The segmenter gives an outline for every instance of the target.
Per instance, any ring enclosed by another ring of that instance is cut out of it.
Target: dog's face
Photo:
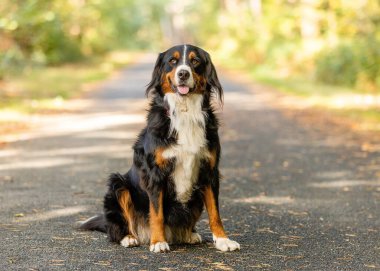
[[[197,94],[209,95],[213,92],[217,94],[222,102],[223,91],[213,64],[208,53],[202,49],[192,45],[180,45],[171,48],[164,52],[159,54],[152,76],[152,79],[147,88],[147,94],[154,89],[162,96],[168,93],[175,93],[182,96]]]

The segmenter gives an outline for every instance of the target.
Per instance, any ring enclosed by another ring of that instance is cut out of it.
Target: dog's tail
[[[106,220],[104,214],[101,214],[94,216],[81,223],[78,228],[78,229],[83,230],[98,231],[106,233],[107,231],[107,225]]]
[[[111,199],[111,205],[113,205],[108,208],[112,209],[115,200],[117,202],[116,198],[119,190],[126,189],[132,189],[129,181],[122,175],[118,173],[114,173],[110,175],[108,182],[109,191],[106,195],[105,200],[105,206],[108,206],[107,202],[110,201],[109,194]],[[94,216],[79,224],[78,229],[83,230],[99,231],[105,233],[109,230],[108,225],[106,218],[104,214],[100,214],[95,216]]]

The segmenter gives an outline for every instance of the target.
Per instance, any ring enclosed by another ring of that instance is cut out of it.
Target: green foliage
[[[198,0],[195,5],[193,16],[197,19],[189,24],[189,29],[196,29],[196,35],[198,43],[207,48],[212,48],[217,54],[217,58],[228,65],[242,66],[252,70],[264,67],[271,68],[274,75],[289,76],[302,74],[310,79],[314,73],[316,80],[321,82],[340,85],[351,86],[367,91],[374,91],[380,88],[379,64],[380,32],[380,2],[376,0],[356,1],[324,0],[301,0],[297,1],[283,0],[220,0],[202,1]]]
[[[329,0],[196,0],[192,1],[132,0],[3,0],[0,6],[0,79],[7,73],[18,71],[29,65],[57,65],[68,62],[80,61],[120,48],[157,49],[161,44],[172,45],[174,35],[181,36],[184,42],[192,42],[211,51],[215,57],[225,63],[256,69],[265,66],[272,69],[274,73],[288,76],[298,73],[302,73],[310,78],[313,73],[316,79],[322,82],[352,86],[366,90],[378,90],[380,83],[379,69],[380,19],[380,2],[376,0],[351,1]]]
[[[316,79],[326,83],[342,85],[355,86],[359,88],[363,88],[369,90],[373,90],[380,86],[380,43],[374,39],[370,38],[359,42],[340,44],[334,48],[330,49],[326,49],[316,56]]]
[[[353,86],[356,82],[359,69],[359,59],[352,45],[342,44],[330,50],[328,49],[323,50],[320,54],[316,56],[316,78],[321,81],[332,84],[337,84],[348,85]]]
[[[124,47],[143,48],[147,46],[154,46],[158,44],[160,39],[160,28],[158,22],[160,18],[157,14],[162,14],[162,6],[158,0],[147,0],[144,6],[140,2],[128,0],[3,0],[0,6],[0,79],[7,72],[21,68],[26,65],[54,65],[82,60],[86,58],[99,55],[114,49]],[[143,30],[144,25],[149,25],[149,29]]]
[[[36,112],[40,110],[50,109],[54,109],[57,103],[59,104],[62,100],[78,96],[84,91],[92,88],[92,84],[100,80],[103,80],[111,75],[117,69],[130,63],[132,59],[136,58],[135,54],[123,51],[115,51],[98,58],[84,61],[57,66],[25,67],[23,73],[13,74],[9,74],[5,84],[6,87],[0,86],[0,111],[4,109],[9,109],[26,112]]]

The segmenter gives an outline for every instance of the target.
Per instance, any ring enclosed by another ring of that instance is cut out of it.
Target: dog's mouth
[[[188,86],[184,85],[180,85],[176,87],[178,88],[177,89],[180,94],[185,95],[190,91],[190,88]]]
[[[186,95],[194,89],[192,88],[191,88],[186,84],[182,83],[178,85],[177,86],[173,84],[171,80],[169,79],[170,80],[170,84],[173,91],[180,94],[181,95]]]

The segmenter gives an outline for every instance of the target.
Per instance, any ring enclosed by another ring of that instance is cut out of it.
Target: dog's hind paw
[[[214,238],[214,242],[215,246],[218,250],[225,251],[229,251],[240,250],[240,244],[235,241],[231,240],[227,238]]]
[[[197,244],[202,243],[202,237],[200,236],[201,235],[195,232],[192,232],[191,235],[190,239],[188,243],[191,244]]]
[[[139,245],[139,243],[137,239],[133,236],[132,235],[128,235],[126,236],[120,241],[120,245],[122,245],[124,247],[134,247]]]
[[[150,247],[150,251],[153,252],[157,253],[160,252],[166,252],[170,251],[170,250],[169,246],[167,242],[158,242],[154,244],[151,244]]]

